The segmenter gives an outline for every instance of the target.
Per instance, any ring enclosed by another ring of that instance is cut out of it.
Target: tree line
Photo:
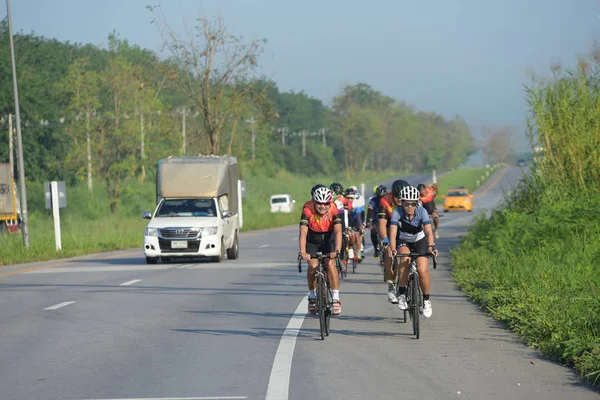
[[[348,177],[359,171],[391,169],[416,171],[453,168],[465,162],[475,147],[467,124],[458,116],[450,120],[434,112],[419,111],[382,93],[363,83],[345,86],[329,106],[303,92],[281,92],[274,81],[258,74],[259,60],[266,40],[246,41],[228,32],[221,17],[198,17],[197,24],[184,35],[174,32],[163,17],[154,20],[164,39],[165,54],[160,55],[130,43],[114,32],[109,35],[107,48],[59,41],[32,34],[16,34],[15,40],[21,109],[25,170],[29,180],[61,179],[70,183],[83,182],[91,189],[98,180],[107,188],[112,212],[116,212],[120,196],[130,179],[152,179],[158,159],[173,155],[230,154],[240,158],[243,174],[270,174],[280,169],[306,175],[339,173],[342,169]],[[8,162],[8,115],[14,111],[8,28],[6,20],[0,23],[0,144],[0,162]]]

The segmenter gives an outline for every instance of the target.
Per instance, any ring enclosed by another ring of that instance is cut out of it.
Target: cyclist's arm
[[[389,228],[390,232],[390,237],[389,239],[390,243],[390,247],[394,252],[396,249],[396,239],[398,226],[396,224],[392,223],[391,223]]]
[[[334,225],[335,245],[335,250],[338,254],[341,250],[342,246],[342,225],[341,223],[337,223],[335,224]]]
[[[381,217],[381,214],[379,217],[378,224],[379,228],[378,230],[379,234],[381,237],[381,239],[383,239],[387,238],[387,231],[386,227],[387,223],[387,219],[385,217]]]
[[[307,235],[308,231],[308,226],[304,225],[300,225],[299,232],[299,245],[300,251],[302,254],[306,254]]]
[[[433,183],[432,186],[434,190],[434,197],[438,197],[437,196],[439,193],[439,187],[437,183]]]
[[[389,229],[389,233],[390,237],[389,236],[390,247],[392,251],[396,251],[396,239],[398,226],[398,222],[400,218],[399,212],[395,210],[392,214],[391,216]]]
[[[431,223],[425,225],[423,225],[423,228],[428,241],[428,245],[431,247],[435,245],[433,232],[432,229]]]
[[[373,217],[374,211],[370,206],[367,211],[367,216],[366,221],[367,219],[367,224],[371,224],[373,219]]]

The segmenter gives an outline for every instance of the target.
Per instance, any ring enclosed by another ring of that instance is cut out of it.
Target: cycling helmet
[[[373,187],[373,194],[376,195],[377,195],[377,191],[379,187],[379,185],[377,185]]]
[[[410,186],[406,187],[404,187],[401,191],[400,196],[401,200],[406,201],[418,201],[420,197],[420,193],[418,189],[414,187]]]
[[[345,193],[344,192],[344,190],[342,184],[337,182],[335,182],[330,185],[330,189],[337,195]]]
[[[349,187],[349,189],[352,189],[356,194],[358,191],[358,190],[357,186],[352,185],[352,186]]]
[[[400,194],[403,188],[408,187],[410,187],[410,184],[404,180],[397,180],[393,182],[392,189],[392,193],[395,198],[401,198]]]
[[[313,194],[313,200],[320,203],[329,203],[331,202],[333,198],[333,194],[332,190],[323,186],[316,189]]]
[[[315,190],[321,187],[325,187],[326,186],[322,184],[318,184],[314,186],[313,186],[311,190],[311,198],[314,194]]]
[[[378,197],[382,197],[386,195],[388,193],[388,189],[387,188],[385,185],[380,185],[376,187],[375,195]]]
[[[417,188],[419,191],[426,188],[426,185],[424,183],[420,183],[417,187]]]
[[[350,199],[354,199],[356,196],[356,191],[350,187],[345,191],[345,197]]]

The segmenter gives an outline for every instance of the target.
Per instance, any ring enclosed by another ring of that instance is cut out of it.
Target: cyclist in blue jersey
[[[387,194],[389,189],[384,185],[379,185],[374,187],[373,191],[374,195],[369,201],[368,205],[366,221],[371,230],[371,239],[374,249],[374,257],[379,257],[379,245],[378,222],[378,215],[380,202],[381,198]]]
[[[354,191],[355,197],[352,205],[354,218],[360,223],[360,258],[364,260],[364,232],[366,219],[365,218],[365,199],[360,192],[356,186],[349,186]],[[360,220],[357,219],[360,218]]]
[[[417,267],[419,275],[420,285],[423,295],[423,315],[428,319],[432,314],[432,307],[430,299],[430,279],[428,271],[428,259],[426,255],[430,253],[437,256],[431,222],[427,210],[418,203],[420,195],[419,190],[415,187],[409,186],[402,189],[400,193],[401,206],[396,207],[390,220],[390,245],[387,250],[389,256],[394,257],[397,251],[402,254],[417,253],[423,256],[417,258]],[[405,257],[401,263],[400,272],[400,281],[397,300],[400,310],[407,310],[406,291],[409,270],[408,266],[410,259]]]

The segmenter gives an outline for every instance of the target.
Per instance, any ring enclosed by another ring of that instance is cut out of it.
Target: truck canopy
[[[157,203],[162,198],[209,198],[227,195],[229,207],[233,214],[238,214],[238,191],[239,167],[236,157],[227,156],[182,156],[180,157],[171,157],[159,160],[156,179],[156,187]]]
[[[11,177],[10,163],[0,163],[0,221],[5,220],[15,220],[17,217],[17,206],[16,195],[14,187],[14,183]]]

